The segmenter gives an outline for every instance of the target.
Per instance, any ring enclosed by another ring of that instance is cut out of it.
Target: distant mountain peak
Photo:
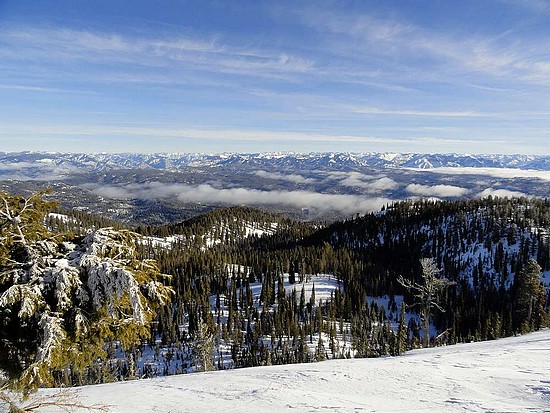
[[[34,162],[37,166],[52,165],[77,168],[88,171],[100,171],[118,169],[132,169],[177,170],[188,167],[219,166],[237,164],[261,167],[294,167],[298,169],[324,168],[331,169],[350,169],[367,166],[387,168],[400,167],[427,169],[442,167],[481,167],[550,170],[550,156],[510,155],[437,154],[422,154],[387,152],[377,153],[366,152],[362,153],[337,152],[311,153],[276,152],[256,153],[185,154],[179,153],[132,154],[128,153],[114,154],[104,153],[92,154],[76,153],[32,152],[4,153],[0,152],[0,171],[4,168],[31,167]]]

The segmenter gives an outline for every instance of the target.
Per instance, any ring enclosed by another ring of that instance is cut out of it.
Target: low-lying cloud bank
[[[327,177],[328,180],[338,180],[340,185],[348,187],[361,189],[368,193],[373,193],[387,191],[396,189],[399,185],[396,181],[384,175],[367,175],[356,171],[346,172],[338,172],[330,172]]]
[[[489,196],[496,197],[506,197],[510,198],[519,197],[527,197],[528,195],[522,192],[509,190],[505,189],[501,189],[487,188],[478,194],[478,197],[483,198],[485,198]]]
[[[314,183],[316,180],[312,178],[307,178],[301,175],[297,174],[284,174],[276,172],[269,172],[261,170],[257,170],[259,171],[254,172],[255,175],[263,178],[282,181],[285,181],[298,184]]]
[[[176,200],[182,203],[198,203],[209,204],[263,206],[276,205],[300,209],[307,208],[314,215],[320,215],[332,212],[336,212],[349,215],[377,211],[386,205],[399,200],[382,197],[372,197],[359,195],[339,194],[330,194],[299,190],[291,191],[280,190],[269,191],[246,188],[217,188],[208,184],[197,185],[175,184],[169,184],[158,182],[109,186],[100,186],[96,184],[88,184],[83,186],[99,196],[115,199],[139,199],[150,200],[167,199]],[[431,186],[416,184],[410,184],[405,188],[408,193],[416,197],[428,198],[463,197],[471,193],[469,189],[448,185],[437,185]],[[529,196],[522,192],[503,189],[488,188],[476,194],[477,197],[484,198],[489,196],[498,197],[514,197]]]
[[[550,181],[550,171],[528,170],[509,168],[489,168],[467,167],[438,167],[440,168],[426,169],[422,169],[422,172],[428,172],[441,174],[458,175],[475,175],[488,176],[496,178],[512,179],[517,178],[538,179],[546,181]]]
[[[461,197],[465,196],[470,193],[470,190],[465,188],[456,186],[448,185],[438,185],[430,186],[418,184],[410,184],[405,188],[407,192],[415,195],[431,197]]]
[[[0,177],[4,180],[18,180],[22,181],[41,180],[59,180],[72,174],[79,172],[78,169],[68,165],[58,165],[48,162],[39,160],[35,162],[8,162],[0,163]]]
[[[254,206],[277,205],[298,208],[306,208],[314,212],[324,213],[332,211],[346,214],[365,213],[379,210],[383,206],[394,201],[390,199],[381,197],[369,197],[354,195],[315,193],[310,191],[267,191],[245,188],[235,188],[219,189],[207,184],[195,186],[180,184],[167,184],[159,182],[150,182],[150,183],[115,186],[108,186],[86,185],[87,189],[100,196],[118,199],[161,199],[174,198],[183,203],[201,203],[235,205],[249,205]]]

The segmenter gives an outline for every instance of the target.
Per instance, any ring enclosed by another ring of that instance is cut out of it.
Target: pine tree
[[[516,297],[515,304],[516,324],[519,328],[520,332],[524,333],[541,327],[545,316],[544,311],[546,291],[541,281],[541,268],[535,260],[530,259],[522,270],[516,277]]]
[[[206,322],[200,322],[193,335],[193,351],[195,359],[195,365],[198,371],[209,371],[214,369],[213,361],[214,347],[214,338]]]
[[[62,234],[50,234],[43,224],[45,215],[52,203],[44,201],[41,194],[25,198],[0,193],[0,202],[4,205],[0,215],[5,221],[1,223],[0,282],[0,349],[8,358],[0,358],[0,369],[8,373],[12,387],[29,391],[44,385],[54,385],[56,379],[68,372],[73,377],[78,377],[99,358],[106,358],[105,343],[116,340],[129,349],[149,335],[150,325],[157,308],[170,300],[172,290],[164,285],[162,276],[155,261],[139,257],[135,248],[138,234],[110,229],[97,230],[80,239],[69,240]]]
[[[318,361],[322,361],[326,360],[326,352],[322,336],[322,333],[319,333],[317,346],[315,352],[315,360]]]
[[[403,354],[407,349],[408,339],[407,335],[406,314],[406,305],[404,300],[401,305],[401,309],[398,329],[396,349],[397,355]]]

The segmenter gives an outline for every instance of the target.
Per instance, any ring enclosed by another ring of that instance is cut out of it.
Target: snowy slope
[[[245,411],[264,412],[286,411],[355,412],[363,411],[468,412],[486,411],[495,412],[550,412],[550,329],[522,336],[491,341],[412,351],[401,357],[370,359],[336,360],[312,364],[263,367],[175,376],[137,381],[84,387],[77,390],[87,403],[105,403],[111,405],[111,412],[241,412]]]

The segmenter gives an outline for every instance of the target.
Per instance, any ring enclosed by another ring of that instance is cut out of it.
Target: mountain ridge
[[[127,153],[100,153],[96,154],[37,152],[0,152],[0,172],[4,169],[30,168],[33,164],[37,167],[66,167],[89,171],[102,171],[116,169],[131,169],[135,168],[174,171],[190,167],[203,167],[241,165],[261,167],[280,167],[296,169],[310,169],[314,168],[342,170],[364,167],[432,169],[442,167],[506,168],[544,170],[550,170],[550,155],[488,155],[466,154],[434,154],[379,152],[363,152],[359,153],[339,152],[282,153],[278,152],[254,153],[226,153],[212,154],[190,153],[159,153],[149,154]]]

